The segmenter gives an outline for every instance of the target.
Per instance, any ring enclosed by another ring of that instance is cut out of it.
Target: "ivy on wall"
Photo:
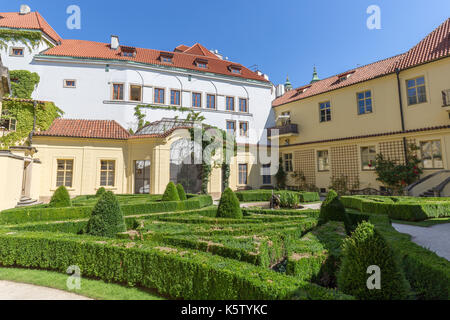
[[[40,81],[39,75],[26,70],[14,70],[10,72],[11,86],[12,96],[18,98],[26,99],[30,99],[33,92]]]
[[[42,33],[38,31],[12,30],[14,29],[0,29],[0,49],[7,50],[8,46],[8,42],[19,43],[23,43],[27,47],[29,51],[38,47],[40,43],[44,42],[51,47],[53,46],[46,40],[42,37]]]
[[[37,104],[35,111],[33,102],[25,102],[18,100],[7,100],[3,102],[3,110],[8,115],[3,117],[13,118],[17,120],[16,125],[16,131],[10,132],[0,137],[0,149],[7,149],[11,146],[26,143],[29,135],[33,128],[34,118],[34,114],[36,111],[36,130],[40,131],[47,130],[55,119],[63,114],[61,110],[51,102],[47,102],[44,104]]]

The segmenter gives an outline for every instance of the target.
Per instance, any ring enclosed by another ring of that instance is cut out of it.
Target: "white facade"
[[[64,118],[117,120],[123,127],[136,129],[137,121],[134,115],[136,105],[155,104],[154,93],[155,88],[164,89],[164,107],[169,107],[171,90],[179,90],[181,94],[181,107],[193,108],[192,93],[201,93],[201,108],[195,108],[206,118],[205,123],[225,129],[228,121],[235,121],[237,143],[266,144],[266,139],[261,140],[263,129],[273,126],[275,122],[271,104],[275,96],[274,87],[270,82],[244,79],[243,78],[177,68],[123,61],[103,60],[48,56],[39,54],[49,48],[43,41],[38,48],[29,51],[26,45],[19,43],[8,43],[8,49],[1,51],[2,61],[11,70],[27,70],[38,73],[41,79],[38,87],[33,94],[33,99],[52,101],[65,112]],[[171,110],[143,108],[141,111],[146,114],[146,121],[154,122],[163,118],[186,117],[187,113]],[[130,100],[130,85],[142,86],[142,99],[138,102]],[[124,84],[123,101],[113,100],[113,83]],[[239,98],[248,100],[248,113],[239,112]],[[240,136],[240,123],[248,123],[250,137]],[[215,95],[216,109],[207,109],[207,95]],[[235,111],[226,111],[226,97],[234,98]],[[24,55],[20,57],[10,55],[12,48],[24,48]],[[75,80],[75,87],[66,87],[64,80]]]

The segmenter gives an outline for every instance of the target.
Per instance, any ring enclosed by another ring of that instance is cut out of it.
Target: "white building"
[[[268,77],[260,72],[254,72],[243,66],[225,59],[216,51],[211,51],[199,44],[191,46],[180,45],[172,51],[145,49],[121,45],[118,37],[112,35],[109,43],[62,39],[42,17],[38,12],[31,12],[25,5],[19,13],[0,13],[0,30],[17,30],[39,32],[43,38],[34,49],[29,41],[7,41],[7,48],[1,49],[1,56],[5,65],[11,70],[22,69],[37,72],[42,80],[34,94],[33,99],[52,101],[65,112],[64,118],[117,120],[125,128],[136,128],[137,124],[134,114],[136,105],[150,105],[159,107],[143,108],[142,112],[146,114],[146,120],[152,122],[163,118],[186,117],[187,113],[173,110],[180,107],[201,111],[207,123],[223,129],[236,129],[237,142],[241,144],[266,144],[266,139],[261,140],[263,129],[275,125],[271,103],[275,96],[275,90]]]

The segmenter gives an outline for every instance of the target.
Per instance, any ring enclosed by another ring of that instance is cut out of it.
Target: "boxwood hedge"
[[[235,192],[237,197],[238,197],[239,201],[246,202],[266,201],[270,201],[272,194],[282,194],[286,193],[299,195],[300,202],[304,203],[305,202],[313,202],[320,201],[320,197],[318,193],[314,192],[299,192],[283,190],[247,190],[245,191],[241,191]]]
[[[351,208],[362,212],[369,213],[383,214],[387,215],[392,219],[410,221],[422,221],[431,218],[447,217],[450,216],[450,198],[438,198],[428,199],[424,198],[402,197],[365,196],[345,196],[341,198],[341,200],[346,208]]]

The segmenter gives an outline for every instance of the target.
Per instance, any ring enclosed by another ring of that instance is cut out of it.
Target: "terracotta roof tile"
[[[338,75],[330,77],[326,79],[318,81],[312,84],[305,85],[296,89],[289,91],[282,96],[274,100],[272,104],[274,107],[320,94],[362,82],[391,73],[392,66],[404,56],[402,55],[397,56],[380,61],[342,73],[339,75],[350,74],[350,77],[340,82]],[[304,92],[302,91],[306,88],[308,89]]]
[[[441,25],[426,37],[418,44],[406,53],[345,72],[340,75],[351,74],[349,78],[343,81],[339,81],[339,75],[334,76],[314,83],[311,85],[306,85],[293,90],[289,91],[282,96],[274,100],[272,105],[275,107],[288,103],[324,93],[337,89],[383,76],[394,73],[397,68],[401,70],[413,67],[418,65],[436,60],[450,55],[450,17]],[[303,88],[308,88],[304,93]]]
[[[34,133],[38,136],[67,137],[86,138],[109,139],[124,140],[128,139],[130,135],[128,131],[123,128],[120,124],[113,120],[92,120],[58,119],[56,118],[48,130]]]
[[[139,63],[168,66],[213,73],[261,81],[268,82],[264,77],[242,66],[241,74],[232,73],[228,68],[231,62],[217,58],[214,54],[208,51],[200,55],[186,52],[173,52],[173,63],[165,63],[161,61],[160,56],[163,51],[151,49],[136,48],[136,53],[135,57],[122,56],[122,48],[115,50],[110,49],[110,44],[104,43],[81,40],[62,40],[61,45],[56,46],[44,52],[44,56],[59,56],[94,59],[133,61]],[[206,70],[196,66],[195,61],[199,56],[208,60],[208,67]],[[193,45],[197,48],[191,52],[197,52],[198,48],[205,47],[198,45]],[[208,49],[201,49],[202,52]]]
[[[38,12],[33,12],[26,14],[21,14],[17,12],[8,12],[6,13],[0,13],[0,27],[7,28],[32,29],[30,30],[40,30],[56,42],[63,40],[58,34],[47,22]]]
[[[393,69],[398,68],[401,70],[439,59],[450,55],[450,17],[448,19],[405,54],[401,60],[393,66]]]

